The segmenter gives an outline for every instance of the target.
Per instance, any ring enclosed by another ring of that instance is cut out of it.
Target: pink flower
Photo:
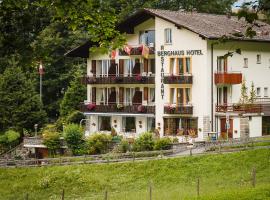
[[[88,104],[87,107],[88,110],[94,110],[96,106],[96,104]]]

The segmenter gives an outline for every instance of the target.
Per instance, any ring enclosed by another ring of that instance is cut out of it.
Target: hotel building
[[[112,59],[111,54],[89,53],[89,49],[93,44],[89,42],[68,52],[66,56],[87,58],[87,74],[82,80],[87,86],[87,98],[80,107],[87,120],[86,126],[87,134],[98,132],[110,132],[113,127],[118,134],[128,137],[136,137],[140,134],[147,131],[154,131],[161,136],[176,136],[182,141],[193,138],[197,141],[206,140],[210,132],[216,132],[220,135],[228,134],[229,138],[254,137],[270,134],[270,25],[260,22],[254,28],[256,36],[249,38],[244,36],[247,25],[244,20],[238,20],[237,17],[220,15],[148,9],[144,9],[137,12],[118,25],[117,29],[126,35],[127,45],[116,51],[116,56]],[[239,103],[241,96],[241,87],[244,80],[249,92],[253,82],[256,95],[251,102]]]

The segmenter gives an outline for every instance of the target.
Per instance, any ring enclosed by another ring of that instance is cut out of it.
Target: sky
[[[236,3],[234,3],[233,7],[235,8],[239,7],[245,2],[250,2],[251,0],[238,0]],[[254,1],[256,0],[252,0],[253,1]]]

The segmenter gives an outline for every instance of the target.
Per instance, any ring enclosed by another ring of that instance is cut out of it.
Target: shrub
[[[179,143],[179,139],[176,137],[174,137],[172,141],[174,143]]]
[[[7,136],[7,141],[9,144],[13,144],[18,142],[19,137],[20,139],[20,134],[17,132],[13,130],[9,130],[5,132],[6,138]]]
[[[133,147],[133,150],[136,151],[149,151],[153,150],[154,146],[154,143],[153,134],[149,132],[146,132],[142,134],[135,140]]]
[[[52,155],[55,155],[56,154],[56,150],[60,148],[61,144],[60,139],[60,134],[57,132],[51,132],[47,130],[43,131],[43,144],[46,145],[49,151]]]
[[[78,155],[78,151],[79,153],[82,148],[83,148],[84,144],[83,131],[80,127],[79,125],[75,124],[70,124],[66,126],[64,130],[64,138],[67,143],[67,145],[71,150],[74,155]]]
[[[74,111],[68,115],[67,120],[66,118],[67,123],[72,123],[79,124],[81,120],[85,118],[85,117],[82,112],[75,110],[77,111]]]
[[[122,153],[125,153],[130,150],[130,146],[128,141],[126,140],[122,140],[119,145],[118,147],[118,151]]]
[[[87,138],[87,145],[88,153],[91,154],[96,154],[105,153],[108,149],[110,143],[112,139],[112,137],[111,136],[106,134],[96,133]]]
[[[170,149],[172,142],[170,139],[171,138],[162,137],[164,138],[161,138],[155,141],[154,149],[157,150],[166,150]]]
[[[122,138],[122,136],[119,136],[117,135],[112,137],[112,142],[118,143],[121,142]]]

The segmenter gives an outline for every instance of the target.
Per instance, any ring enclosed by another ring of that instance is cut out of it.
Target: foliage
[[[172,141],[174,143],[179,143],[179,139],[176,137],[174,137]]]
[[[68,124],[64,129],[64,138],[67,143],[68,147],[71,149],[73,154],[76,155],[80,152],[81,152],[81,150],[84,146],[84,136],[83,131],[79,125],[75,124]]]
[[[78,108],[80,103],[85,99],[86,99],[86,86],[81,84],[79,79],[79,75],[77,75],[71,83],[66,92],[62,101],[60,105],[60,115],[65,118],[66,117],[72,112],[76,111]]]
[[[112,139],[113,138],[109,135],[102,133],[96,133],[88,137],[86,143],[87,141],[87,145],[88,153],[91,154],[99,154],[107,152],[109,146]]]
[[[0,145],[7,148],[8,146],[9,148],[14,146],[18,144],[19,142],[20,134],[17,132],[13,130],[8,130],[2,135],[0,135]]]
[[[254,83],[255,82],[252,82],[251,87],[249,98],[249,103],[253,104],[255,102],[256,94]]]
[[[67,116],[66,122],[69,123],[71,123],[80,124],[81,120],[85,118],[84,114],[81,112],[77,110],[72,112]]]
[[[142,133],[139,137],[139,138],[136,139],[133,145],[133,150],[136,151],[150,151],[154,149],[154,143],[153,134],[149,132],[144,132],[146,133]]]
[[[57,149],[59,149],[61,145],[60,136],[60,134],[58,132],[45,130],[44,132],[43,130],[43,134],[44,146],[45,144],[52,155],[55,155]]]
[[[125,153],[130,150],[130,145],[128,141],[126,140],[122,140],[119,145],[118,148],[119,152],[124,153]]]
[[[246,81],[244,78],[241,85],[241,94],[239,102],[240,104],[244,104],[248,103],[248,95],[247,93],[248,89],[246,85]]]
[[[3,74],[0,77],[0,130],[5,130],[11,127],[17,130],[22,132],[23,128],[30,130],[34,128],[34,124],[39,124],[40,128],[46,121],[46,114],[42,107],[38,94],[35,91],[33,82],[27,78],[20,68],[14,65],[13,68],[7,68]]]
[[[158,138],[155,142],[154,147],[155,150],[167,150],[171,148],[171,146],[172,142],[170,138],[164,137],[159,139]]]
[[[118,135],[112,136],[111,134],[112,138],[112,142],[118,143],[121,142],[121,141],[123,137]]]
[[[2,199],[20,199],[26,188],[34,188],[29,195],[32,199],[43,199],[58,198],[59,194],[59,186],[65,186],[65,198],[91,198],[96,199],[104,195],[104,188],[108,188],[108,194],[112,200],[121,199],[137,200],[149,198],[149,179],[153,184],[153,199],[157,200],[166,199],[174,200],[183,199],[198,199],[196,192],[196,181],[199,176],[200,180],[200,195],[199,199],[233,200],[262,199],[269,199],[269,181],[270,177],[269,168],[269,149],[245,151],[235,153],[184,157],[167,159],[153,160],[145,162],[134,162],[103,164],[62,166],[29,168],[0,168],[0,191]],[[251,171],[254,166],[257,170],[256,179],[256,187],[253,189],[250,182],[251,178]],[[114,193],[110,191],[118,191],[120,192]]]

